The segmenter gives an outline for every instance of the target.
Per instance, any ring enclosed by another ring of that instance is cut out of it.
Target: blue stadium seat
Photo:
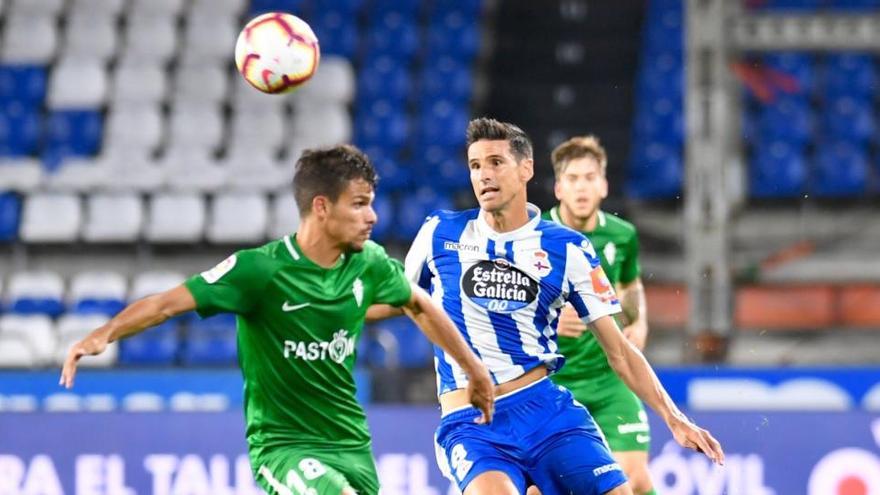
[[[16,157],[32,155],[36,153],[40,139],[42,120],[39,109],[27,106],[18,101],[0,105],[0,156],[12,156]]]
[[[827,110],[823,116],[824,130],[827,136],[834,140],[840,140],[860,144],[868,143],[877,137],[877,123],[871,107],[863,101],[847,97],[842,97],[829,103]]]
[[[370,157],[375,167],[380,178],[380,188],[385,191],[396,191],[405,189],[410,187],[412,178],[411,170],[400,163],[396,149],[385,149],[375,146],[364,147],[364,151]]]
[[[480,47],[480,32],[478,24],[474,18],[467,17],[460,12],[452,11],[435,20],[429,27],[427,35],[427,56],[432,59],[444,55],[448,55],[469,63],[477,53]]]
[[[684,36],[682,25],[684,16],[682,10],[678,9],[664,9],[652,12],[648,17],[648,21],[645,36],[643,40],[643,46],[646,52],[651,54],[659,52],[682,52],[684,43]]]
[[[362,63],[358,78],[358,97],[360,105],[367,105],[376,100],[386,99],[393,102],[397,105],[405,104],[409,99],[412,93],[413,80],[407,68],[403,66],[395,59],[386,55],[369,58]]]
[[[398,361],[400,366],[404,368],[421,368],[430,365],[433,355],[433,348],[430,342],[412,321],[406,317],[398,317],[382,321],[375,324],[376,329],[390,332],[396,339],[398,346]]]
[[[356,54],[358,39],[358,32],[354,17],[342,10],[320,11],[311,25],[320,42],[321,56],[336,55],[352,59]]]
[[[14,241],[17,237],[21,214],[21,199],[14,193],[6,192],[0,194],[0,242]]]
[[[792,94],[803,96],[807,96],[814,93],[816,86],[816,74],[814,58],[810,55],[796,52],[779,52],[766,55],[763,60],[766,66],[793,78],[797,85],[797,89]]]
[[[388,55],[403,61],[409,60],[420,48],[419,30],[415,20],[405,16],[398,12],[388,12],[381,16],[369,30],[367,36],[367,43],[370,55]]]
[[[841,9],[862,10],[873,10],[880,9],[880,0],[828,0],[830,7]]]
[[[682,102],[674,98],[660,97],[643,103],[637,111],[634,121],[636,136],[649,142],[658,141],[671,146],[680,146],[684,141],[684,119]]]
[[[463,148],[451,148],[444,146],[431,145],[421,149],[416,154],[419,161],[413,164],[413,169],[422,172],[416,174],[416,178],[423,178],[421,185],[428,185],[441,188],[451,193],[470,187],[470,176],[465,157],[465,152]]]
[[[683,175],[683,166],[680,148],[670,146],[658,142],[636,147],[631,159],[627,186],[628,194],[636,198],[649,199],[658,199],[673,198],[681,194]]]
[[[41,105],[45,97],[48,77],[46,67],[36,65],[0,65],[0,104],[5,104],[12,101],[19,102],[31,107],[35,107]]]
[[[426,64],[419,77],[420,82],[419,86],[422,106],[433,104],[437,100],[447,100],[463,104],[469,104],[472,93],[473,74],[469,66],[461,63],[455,57],[444,56],[433,60],[430,64]]]
[[[252,0],[249,9],[250,16],[254,16],[270,12],[284,12],[293,14],[301,17],[306,18],[305,14],[309,11],[310,3],[308,0]]]
[[[750,186],[750,195],[755,198],[788,198],[800,196],[804,191],[807,172],[806,162],[804,158],[802,148],[783,141],[778,141],[759,146],[755,151],[750,164],[749,182]]]
[[[337,10],[348,14],[354,16],[360,8],[361,9],[366,0],[312,0],[312,4],[317,12],[328,10]]]
[[[394,207],[391,197],[384,188],[380,186],[380,190],[377,193],[373,204],[373,208],[378,218],[377,222],[373,228],[371,238],[376,241],[382,243],[386,241],[393,229],[394,221]]]
[[[877,64],[870,55],[862,53],[844,53],[831,55],[826,59],[824,75],[824,98],[829,99],[835,99],[841,97],[850,97],[865,100],[872,99],[878,85],[878,75]]]
[[[663,97],[668,98],[673,98],[680,101],[683,99],[684,87],[684,70],[681,57],[669,52],[665,52],[651,57],[651,60],[643,64],[640,70],[638,78],[638,95],[641,105],[651,100]]]
[[[398,198],[396,211],[395,224],[396,228],[394,234],[398,240],[410,243],[417,233],[427,216],[434,211],[442,209],[453,209],[452,199],[447,195],[438,193],[434,188],[426,186]]]
[[[362,148],[367,148],[371,146],[377,146],[387,151],[392,150],[398,150],[405,144],[410,132],[410,121],[403,108],[387,100],[377,100],[366,106],[359,106],[355,121],[355,143]]]
[[[236,325],[235,316],[231,314],[219,314],[209,318],[193,321],[189,326],[181,353],[181,361],[188,365],[230,365],[235,363],[237,358]]]
[[[167,365],[175,363],[180,345],[179,324],[179,319],[171,319],[153,328],[134,336],[120,341],[119,360],[120,364],[135,365]]]
[[[430,18],[438,18],[450,12],[459,12],[464,15],[475,19],[479,19],[482,9],[482,0],[434,0],[430,5]]]
[[[798,146],[803,145],[811,139],[815,125],[813,113],[808,103],[797,98],[781,98],[777,101],[760,109],[759,124],[760,135],[768,141],[785,141]]]
[[[752,4],[759,8],[771,10],[800,10],[807,11],[814,10],[822,6],[823,0],[765,0],[762,2],[752,2]]]
[[[52,158],[45,160],[51,169],[55,159],[70,156],[88,156],[95,155],[100,148],[103,129],[103,119],[101,112],[92,110],[61,110],[50,113],[47,119],[46,141],[44,155]]]
[[[422,2],[419,0],[371,0],[369,4],[369,14],[372,24],[378,24],[384,22],[383,19],[388,13],[396,13],[401,15],[414,21],[420,13]]]
[[[445,146],[456,149],[465,146],[465,131],[470,117],[468,108],[461,104],[446,100],[434,101],[429,107],[422,109],[422,114],[419,119],[417,142],[419,146],[423,148],[434,145]]]
[[[839,142],[835,143],[823,143],[817,153],[814,164],[814,174],[811,180],[811,190],[815,195],[825,197],[857,197],[863,195],[866,191],[868,180],[869,162],[865,148],[846,142]]]

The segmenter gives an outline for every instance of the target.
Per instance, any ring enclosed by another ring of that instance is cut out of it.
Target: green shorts
[[[650,447],[650,430],[644,406],[638,398],[621,380],[612,369],[592,377],[588,380],[580,381],[576,386],[568,386],[579,403],[585,405],[604,435],[612,452],[637,451],[648,451]]]
[[[340,495],[343,488],[349,487],[355,490],[358,495],[377,495],[379,491],[379,483],[374,460],[369,446],[359,449],[329,449],[325,447],[298,446],[270,449],[263,449],[263,453],[250,456],[256,481],[269,495]]]

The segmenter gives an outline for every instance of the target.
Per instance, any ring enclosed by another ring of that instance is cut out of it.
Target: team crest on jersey
[[[233,254],[209,270],[202,272],[201,275],[208,284],[214,284],[234,267],[237,261],[237,256]]]
[[[539,276],[543,277],[547,275],[552,269],[548,253],[543,250],[539,249],[533,252],[531,261],[528,264],[535,269]]]
[[[336,332],[335,331],[333,340],[329,342],[328,353],[331,359],[336,362],[341,364],[346,358],[352,346],[349,345],[350,338],[347,338],[347,330],[340,330]]]
[[[608,242],[605,246],[603,250],[603,254],[606,261],[608,265],[613,265],[616,257],[616,245],[612,242]]]
[[[363,282],[358,277],[354,282],[352,287],[352,291],[359,308],[362,305],[364,292]]]
[[[538,282],[522,271],[515,267],[508,260],[500,258],[492,261],[484,260],[475,264],[463,274],[461,281],[462,291],[473,303],[490,311],[500,313],[510,313],[527,306],[536,300],[539,289]]]

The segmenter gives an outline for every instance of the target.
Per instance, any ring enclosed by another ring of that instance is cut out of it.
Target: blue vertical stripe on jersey
[[[534,357],[527,354],[524,350],[524,346],[516,322],[510,314],[501,313],[485,310],[493,327],[499,349],[510,356],[513,364],[520,365],[527,364],[531,361],[534,361]],[[487,243],[487,252],[490,260],[498,259],[495,249],[495,240],[489,239]],[[504,245],[505,251],[505,258],[513,264],[512,253],[512,242]]]
[[[551,322],[548,317],[551,304],[561,295],[559,289],[562,285],[562,279],[565,272],[565,257],[547,259],[551,266],[550,272],[541,279],[541,289],[539,293],[540,301],[536,308],[535,316],[533,320],[535,327],[539,329],[541,334],[539,342],[547,353],[550,353],[549,338],[545,336],[543,331],[547,326],[551,326],[555,335],[556,331],[556,320]],[[541,249],[548,253],[548,258],[553,251],[548,245],[549,241],[546,237],[542,235],[540,243]],[[558,362],[557,369],[561,366],[563,362]]]

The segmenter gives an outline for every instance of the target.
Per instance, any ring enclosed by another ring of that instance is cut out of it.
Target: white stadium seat
[[[88,271],[78,273],[71,277],[68,292],[68,296],[71,301],[79,301],[85,299],[117,300],[122,301],[126,300],[128,287],[126,278],[120,273],[109,271]]]
[[[177,148],[169,150],[160,163],[165,175],[166,186],[173,191],[190,192],[211,192],[221,189],[227,180],[227,170],[215,160],[198,148]]]
[[[0,57],[4,63],[33,64],[46,64],[54,57],[58,40],[58,35],[55,18],[51,16],[33,16],[18,15],[14,16],[5,16],[5,26],[3,30]]]
[[[174,17],[150,16],[145,17],[128,15],[129,23],[125,36],[125,46],[123,54],[125,59],[145,63],[167,62],[177,51],[177,30]]]
[[[112,148],[99,157],[99,161],[106,172],[101,188],[108,191],[123,192],[149,192],[161,189],[165,183],[165,171],[141,152],[133,152],[128,149]]]
[[[83,233],[83,239],[90,242],[133,242],[139,238],[144,224],[144,213],[141,198],[135,194],[91,194],[86,201],[86,218]]]
[[[237,17],[242,14],[249,1],[247,0],[192,0],[190,8],[189,17],[205,15],[219,15]]]
[[[228,91],[228,76],[224,66],[219,64],[205,63],[203,60],[201,64],[179,66],[174,77],[174,102],[200,104],[219,104],[225,102]]]
[[[16,0],[11,2],[7,15],[35,15],[56,16],[60,13],[64,6],[65,0]]]
[[[178,16],[182,11],[185,0],[131,0],[128,15],[129,17],[148,16]]]
[[[182,242],[195,242],[202,238],[206,214],[204,200],[201,195],[195,194],[171,193],[153,195],[150,205],[150,212],[146,232],[146,237],[148,241],[169,243]]]
[[[347,108],[344,104],[303,104],[296,107],[292,122],[293,140],[299,148],[307,148],[334,145],[350,141],[352,134],[352,120]]]
[[[21,336],[17,334],[7,336],[0,332],[0,367],[9,367],[20,368],[33,367],[39,364],[38,359],[28,341]]]
[[[248,148],[236,148],[224,161],[227,174],[226,188],[235,191],[256,191],[265,192],[289,189],[293,175],[293,164],[276,160],[267,152],[248,152]],[[254,150],[266,150],[269,148],[250,148]],[[237,154],[235,150],[241,150]]]
[[[179,273],[170,271],[151,271],[141,273],[135,276],[133,280],[131,290],[128,297],[129,302],[141,299],[150,295],[157,294],[173,288],[179,285],[185,281],[185,276]]]
[[[127,60],[118,66],[113,77],[111,98],[117,106],[121,103],[133,103],[137,106],[144,104],[158,104],[166,98],[168,91],[166,73],[163,67],[157,63],[143,63]]]
[[[114,56],[119,43],[115,16],[106,14],[80,13],[68,16],[66,29],[61,46],[61,50],[64,57],[83,58],[94,58],[105,62]]]
[[[64,314],[59,318],[56,326],[58,338],[58,343],[53,353],[56,364],[62,364],[71,345],[80,340],[97,328],[103,325],[109,320],[109,316],[94,314],[73,314]],[[118,342],[113,342],[107,346],[106,350],[97,356],[85,356],[80,361],[80,366],[89,367],[109,367],[116,363],[118,352]]]
[[[268,210],[265,195],[250,193],[227,193],[216,196],[212,204],[211,213],[206,231],[206,236],[209,241],[217,243],[256,243],[265,239],[268,222]]]
[[[276,239],[294,232],[298,229],[300,221],[299,211],[292,193],[288,192],[277,196],[273,202],[272,207],[272,221],[269,233],[270,237]]]
[[[87,157],[69,157],[64,159],[60,167],[53,173],[46,176],[45,181],[45,186],[47,190],[62,192],[88,192],[98,189],[104,180],[105,171],[95,159]]]
[[[5,340],[18,340],[24,343],[30,348],[34,366],[45,366],[51,364],[55,352],[57,339],[53,330],[51,318],[44,315],[25,315],[7,314],[0,317],[0,335]]]
[[[236,19],[230,17],[197,15],[189,17],[186,26],[182,56],[184,60],[192,62],[203,61],[218,61],[223,62],[232,61],[238,32],[236,25]]]
[[[25,201],[20,232],[21,239],[27,242],[69,242],[75,240],[78,236],[82,219],[82,213],[79,198],[72,194],[35,193],[28,196]]]
[[[7,291],[7,297],[10,302],[20,299],[29,298],[62,300],[64,293],[64,282],[61,276],[56,273],[48,271],[27,271],[13,274],[9,280]]]
[[[108,81],[107,72],[102,62],[96,59],[66,58],[56,63],[50,77],[47,99],[49,107],[55,109],[71,108],[78,109],[99,107],[106,101],[108,90]]]
[[[115,16],[119,15],[127,0],[71,0],[70,15],[78,15],[84,13],[95,15],[101,15],[103,14]]]
[[[267,150],[275,154],[284,146],[287,126],[287,118],[283,107],[268,107],[259,111],[252,111],[245,109],[240,110],[234,113],[231,120],[230,139],[229,148],[233,150]]]
[[[107,117],[105,136],[105,143],[112,147],[117,147],[132,150],[142,150],[146,152],[152,152],[161,144],[163,137],[163,119],[159,106],[152,104],[138,105],[115,106]]]
[[[355,79],[354,70],[350,62],[345,57],[329,56],[321,59],[318,68],[310,81],[290,96],[296,105],[299,102],[315,102],[342,103],[347,104],[353,101],[355,92]]]
[[[37,159],[31,158],[4,158],[0,160],[0,191],[10,190],[27,193],[33,191],[39,186],[43,179],[43,168],[41,164]]]
[[[182,147],[190,147],[203,150],[213,150],[219,146],[223,137],[223,120],[218,105],[209,105],[200,104],[196,105],[176,105],[170,117],[169,128],[169,146],[174,148],[178,144]]]

